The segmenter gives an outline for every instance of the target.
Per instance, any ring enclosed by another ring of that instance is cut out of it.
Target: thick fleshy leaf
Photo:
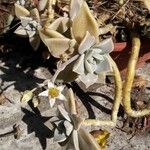
[[[72,116],[71,114],[71,118],[72,118],[75,130],[78,130],[81,126],[82,123],[84,119],[79,117],[78,116],[73,114]]]
[[[50,52],[54,57],[59,58],[60,58],[62,54],[64,54],[65,51],[69,50],[70,46],[73,41],[74,40],[72,40],[65,38],[53,38],[51,39],[46,39],[45,42],[46,40],[46,45],[48,48]]]
[[[32,91],[28,91],[28,90],[24,92],[22,98],[21,97],[21,102],[25,102],[26,103],[33,98],[33,92]]]
[[[79,74],[80,75],[84,74],[85,71],[84,66],[84,59],[85,55],[83,53],[75,63],[73,67],[73,71]]]
[[[95,41],[95,37],[90,35],[89,32],[87,32],[84,38],[79,46],[78,51],[81,55],[82,54],[87,50],[88,50],[94,45]]]
[[[100,63],[96,65],[97,67],[95,72],[98,74],[102,72],[111,72],[112,70],[111,63],[110,65],[109,58],[106,57],[108,56],[104,56],[103,55],[104,59],[103,61],[100,61]]]
[[[61,142],[65,141],[67,137],[66,136],[64,133],[62,133],[56,128],[54,132],[54,141],[57,142]]]
[[[33,18],[34,19],[39,22],[40,22],[40,18],[38,9],[36,8],[35,8],[30,11],[31,15]]]
[[[113,51],[114,47],[114,44],[112,38],[107,38],[109,39],[106,39],[102,41],[97,45],[94,47],[100,49],[100,54],[103,54],[101,55],[106,54],[107,54]]]
[[[98,78],[97,83],[105,84],[106,82],[105,83],[106,79],[106,72],[102,72],[98,74]]]
[[[37,107],[40,103],[40,101],[35,95],[32,100],[33,107]]]
[[[58,31],[59,33],[63,33],[67,31],[69,26],[69,18],[65,17],[61,17],[57,19],[52,23],[48,26],[48,29]]]
[[[20,20],[20,17],[25,17],[30,15],[30,13],[27,9],[22,6],[17,4],[16,2],[15,5],[15,14]]]
[[[38,7],[39,11],[43,11],[45,9],[48,2],[48,0],[40,0],[38,4]]]
[[[69,115],[67,111],[59,105],[58,108],[59,111],[62,116],[67,120],[71,122],[70,116]]]
[[[40,39],[38,35],[36,35],[34,36],[29,38],[30,43],[32,47],[35,51],[39,48],[40,43]]]
[[[28,37],[28,35],[25,29],[21,26],[20,26],[13,32],[16,34],[20,36],[27,37]]]
[[[95,63],[98,63],[94,60],[93,55],[93,51],[91,50],[92,51],[88,51],[85,56],[85,62],[84,66],[85,64],[85,69],[88,73],[92,73],[93,74],[94,73],[96,69],[96,65],[98,65]]]
[[[90,134],[85,130],[82,128],[80,128],[78,132],[79,142],[80,150],[85,150],[83,149],[90,150],[100,150],[101,149],[99,145],[91,134]]]
[[[73,140],[73,142],[75,150],[81,150],[79,146],[79,143],[78,134],[77,130],[73,130],[72,136]]]
[[[68,121],[64,121],[64,125],[66,130],[66,135],[69,136],[73,130],[73,125]]]
[[[79,76],[80,81],[84,83],[86,87],[87,88],[95,83],[96,83],[96,82],[98,79],[98,75],[88,73],[87,75],[84,74]]]
[[[81,43],[82,40],[85,36],[87,31],[93,36],[95,37],[97,43],[98,41],[99,43],[99,32],[98,25],[95,19],[91,13],[88,6],[86,2],[84,1],[79,11],[76,16],[73,20],[72,25],[72,31],[73,37],[78,41],[76,42]]]
[[[83,2],[83,0],[71,0],[70,7],[70,16],[71,20],[73,20],[79,11],[81,6]]]
[[[93,74],[95,72],[96,68],[96,66],[97,66],[95,61],[94,61],[91,63],[86,59],[84,64],[86,69],[85,68],[86,72],[87,72],[91,74]]]
[[[144,4],[146,8],[150,11],[150,1],[148,0],[141,0]]]
[[[46,39],[53,38],[64,38],[64,36],[56,31],[48,29],[40,29],[39,31],[39,35],[41,39],[45,45],[47,44],[46,41]]]

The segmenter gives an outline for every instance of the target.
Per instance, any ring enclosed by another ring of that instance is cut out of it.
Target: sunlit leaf
[[[79,11],[76,16],[73,20],[72,27],[72,33],[74,37],[77,41],[79,43],[80,43],[86,34],[87,30],[92,36],[94,36],[97,42],[99,41],[99,32],[98,25],[95,19],[91,13],[88,6],[86,2],[84,1]]]
[[[58,31],[56,32],[62,33],[66,32],[68,30],[69,26],[69,18],[65,17],[61,17],[57,19],[52,23],[48,26],[48,29]]]
[[[39,105],[40,101],[35,95],[32,100],[32,103],[34,107],[37,107]]]
[[[40,0],[38,4],[38,7],[39,11],[43,11],[45,9],[48,2],[48,0]]]
[[[17,4],[16,2],[15,4],[15,12],[16,16],[20,19],[20,17],[26,17],[30,15],[30,13],[27,9],[22,6]]]
[[[150,0],[142,0],[147,9],[150,11]]]
[[[71,46],[73,42],[75,45],[74,40],[72,40],[65,38],[52,38],[50,39],[46,39],[45,42],[46,40],[46,45],[48,48],[50,52],[54,57],[59,58],[60,58],[62,54],[68,50],[69,50],[70,46],[70,44]]]
[[[101,149],[105,149],[106,147],[108,137],[109,139],[110,133],[106,130],[95,130],[91,132],[92,136],[95,138],[99,145],[100,145]]]
[[[27,103],[27,102],[33,98],[33,92],[32,91],[28,91],[28,90],[24,92],[22,98],[21,97],[21,102]]]
[[[79,76],[80,81],[84,83],[86,87],[87,88],[95,83],[96,83],[96,82],[98,79],[98,75],[88,73],[87,75],[84,74]]]
[[[90,134],[85,130],[82,128],[80,128],[78,132],[79,144],[81,150],[85,150],[83,149],[88,150],[100,150],[100,146],[99,145],[96,141],[91,134]]]

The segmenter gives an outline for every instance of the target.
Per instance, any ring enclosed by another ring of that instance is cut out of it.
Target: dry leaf
[[[27,91],[29,90],[25,91],[22,97],[21,102],[27,103],[27,102],[33,98],[33,94],[32,91]]]
[[[5,98],[4,94],[0,94],[0,105],[3,105],[6,101],[6,96]]]
[[[34,107],[37,107],[39,105],[40,101],[35,95],[32,100],[32,103]]]
[[[92,135],[96,140],[100,146],[102,150],[103,149],[104,150],[106,147],[108,137],[109,139],[110,133],[106,130],[93,130],[91,133]]]
[[[132,88],[133,87],[139,87],[140,88],[144,86],[149,82],[145,79],[144,78],[143,76],[136,76],[133,82]]]

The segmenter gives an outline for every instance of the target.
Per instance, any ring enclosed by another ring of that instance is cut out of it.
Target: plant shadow
[[[0,76],[2,83],[8,82],[13,83],[7,87],[6,86],[3,90],[7,89],[9,86],[14,85],[15,89],[21,92],[21,91],[30,90],[36,87],[37,87],[37,83],[42,83],[44,80],[34,76],[34,70],[40,67],[44,67],[48,69],[52,74],[55,67],[54,64],[54,57],[49,60],[45,60],[42,56],[42,52],[46,49],[42,42],[41,43],[39,49],[36,51],[34,51],[29,43],[29,39],[27,38],[22,38],[13,34],[14,33],[9,32],[8,33],[3,35],[4,36],[0,36],[0,46],[3,46],[4,52],[1,52],[1,49],[0,52],[0,63],[4,65],[0,65],[0,69],[2,73],[3,72]]]
[[[74,92],[79,98],[85,107],[88,113],[89,118],[92,119],[96,119],[95,113],[93,109],[92,110],[92,106],[93,106],[105,113],[110,115],[112,112],[112,110],[107,108],[96,101],[90,96],[99,96],[105,99],[109,102],[113,104],[113,102],[114,100],[108,96],[102,93],[90,92],[84,92],[76,82],[72,82],[72,84],[71,85]],[[123,117],[124,111],[122,106],[120,106],[119,110],[118,115]]]
[[[30,133],[35,132],[35,136],[38,138],[43,150],[45,150],[47,146],[47,138],[52,138],[53,136],[53,131],[51,131],[48,127],[43,124],[51,118],[52,117],[45,117],[41,115],[40,111],[36,108],[33,107],[31,102],[30,102],[28,103],[31,108],[33,112],[30,111],[25,108],[21,108],[21,109],[24,114],[22,121],[27,124],[27,128],[28,134],[32,134]]]

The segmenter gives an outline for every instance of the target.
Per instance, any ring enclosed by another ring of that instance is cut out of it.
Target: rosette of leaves
[[[53,121],[54,127],[54,141],[57,142],[61,143],[63,145],[63,149],[69,150],[68,149],[82,150],[86,149],[87,150],[93,149],[95,150],[99,150],[100,148],[100,147],[93,137],[85,130],[81,127],[81,122],[82,124],[83,119],[79,117],[75,114],[69,114],[63,107],[59,105],[58,108],[60,115],[57,117],[52,118],[51,121]]]
[[[50,19],[46,14],[48,8],[48,0],[42,1],[44,0],[40,0],[38,4],[38,8],[30,9],[30,11],[23,6],[17,3],[15,5],[15,12],[17,17],[21,20],[21,24],[15,32],[16,34],[21,35],[27,37],[29,37],[30,42],[34,49],[37,49],[39,45],[39,40],[40,38],[47,47],[50,52],[51,56],[52,55],[56,58],[62,58],[66,59],[73,53],[75,44],[76,43],[74,39],[70,39],[69,26],[69,18],[67,17],[61,17],[54,19]]]
[[[50,50],[51,55],[55,57],[56,58],[60,58],[64,57],[64,59],[66,59],[70,57],[73,53],[74,51],[74,47],[76,43],[76,41],[74,39],[70,38],[69,27],[69,18],[67,17],[61,17],[59,18],[58,18],[52,22],[46,25],[48,26],[45,27],[40,29],[39,31],[40,37],[43,42],[48,48],[49,52]]]
[[[28,37],[31,45],[35,51],[39,46],[40,42],[40,39],[38,35],[38,29],[41,28],[40,21],[39,11],[35,8],[31,9],[30,11],[20,4],[16,3],[15,4],[15,13],[18,19],[19,18],[21,21],[21,25],[16,29],[14,33],[15,33],[20,36],[24,37]]]
[[[79,56],[78,60],[72,65],[73,69],[72,69],[74,73],[76,73],[81,81],[88,87],[94,83],[96,82],[100,82],[104,83],[105,76],[106,72],[108,72],[112,71],[108,56],[111,51],[113,50],[114,46],[113,42],[111,38],[100,42],[99,37],[99,29],[97,21],[95,19],[90,11],[90,10],[86,2],[82,0],[71,0],[70,7],[70,17],[71,27],[70,25],[71,31],[71,37],[75,39],[77,43],[76,44],[78,48],[76,48],[76,52],[78,52]],[[71,77],[71,72],[70,75]]]
[[[96,43],[95,37],[90,35],[88,31],[80,44],[78,50],[78,52],[80,55],[79,59],[75,62],[73,69],[73,71],[79,74],[79,79],[88,87],[94,83],[98,80],[98,75],[99,75],[104,72],[111,72],[112,70],[108,55],[113,50],[114,46],[113,42],[111,38],[104,40],[97,44]]]

